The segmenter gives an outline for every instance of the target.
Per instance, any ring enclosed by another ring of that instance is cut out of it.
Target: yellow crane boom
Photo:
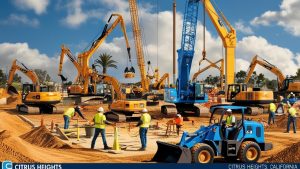
[[[139,68],[141,76],[141,86],[143,90],[143,92],[148,92],[149,90],[149,82],[146,75],[145,68],[144,56],[143,49],[142,38],[141,31],[139,25],[139,20],[138,9],[137,5],[136,0],[129,0],[129,7],[130,11],[131,19],[133,34],[135,45],[136,53],[137,57],[137,61]]]
[[[225,48],[225,68],[226,66],[225,73],[225,77],[226,85],[235,83],[234,82],[235,68],[235,58],[236,38],[236,32],[224,15],[220,10],[216,11],[213,5],[210,0],[201,0],[203,3],[205,10],[213,24],[222,40],[224,48]],[[225,26],[222,21],[222,19],[225,23]]]

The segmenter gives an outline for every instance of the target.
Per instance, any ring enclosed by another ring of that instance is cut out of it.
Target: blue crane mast
[[[195,112],[196,116],[200,116],[200,109],[193,103],[204,103],[208,101],[208,96],[205,92],[204,88],[204,84],[200,84],[199,82],[191,82],[190,77],[190,72],[195,51],[194,52],[195,45],[197,24],[198,16],[199,0],[187,0],[186,5],[183,23],[182,35],[181,44],[181,49],[177,50],[178,54],[178,76],[176,82],[176,88],[169,88],[165,89],[165,93],[164,98],[165,102],[172,103],[176,106],[170,105],[164,105],[161,107],[162,113],[169,115],[173,115],[178,113],[183,113],[187,111]]]

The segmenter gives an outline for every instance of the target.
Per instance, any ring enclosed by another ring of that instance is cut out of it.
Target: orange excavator
[[[19,65],[17,64],[17,60],[14,60],[11,67],[7,83],[7,93],[11,94],[12,95],[17,95],[18,91],[12,86],[13,78],[17,70],[21,71],[23,73],[32,80],[32,84],[23,84],[22,91],[22,103],[24,104],[18,104],[17,107],[18,112],[27,113],[39,112],[40,113],[53,113],[53,109],[55,105],[61,102],[61,94],[58,92],[53,92],[49,91],[49,87],[47,86],[42,86],[36,74],[33,70],[29,69],[22,63]]]

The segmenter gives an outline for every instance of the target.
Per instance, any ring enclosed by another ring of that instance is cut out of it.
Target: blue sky
[[[5,0],[0,2],[0,44],[8,43],[12,45],[19,43],[26,43],[29,50],[37,50],[39,55],[45,55],[49,58],[56,58],[60,52],[60,44],[66,44],[75,53],[82,51],[102,30],[110,12],[115,12],[123,14],[126,22],[127,20],[127,31],[131,37],[131,29],[126,0],[53,0],[55,1],[43,0],[30,1],[26,0]],[[245,44],[250,38],[254,39],[257,38],[265,42],[270,46],[282,49],[283,53],[287,50],[290,58],[294,61],[296,66],[299,66],[298,59],[300,51],[299,46],[300,43],[299,26],[286,26],[289,24],[294,24],[298,17],[291,14],[296,19],[289,22],[284,16],[280,17],[280,12],[283,11],[282,4],[286,4],[288,10],[293,6],[299,7],[297,0],[249,0],[245,1],[237,0],[225,0],[227,1],[214,0],[230,22],[237,30],[238,41],[241,41],[241,45],[244,49]],[[154,23],[151,24],[156,24],[155,20],[157,9],[160,14],[159,17],[159,32],[162,34],[164,22],[171,22],[171,20],[164,20],[163,15],[164,12],[171,12],[172,8],[172,0],[138,0],[140,8],[142,12],[141,19],[147,21],[150,14]],[[106,41],[107,45],[113,45],[122,35],[120,30],[113,32]],[[208,31],[211,35],[213,40],[217,40],[218,36],[210,21],[207,21],[207,27]],[[182,15],[184,11],[185,0],[177,0],[177,6],[178,14]],[[262,16],[268,11],[277,12],[276,16]],[[151,44],[151,35],[145,35],[150,39],[149,48],[160,45],[155,43]],[[165,43],[162,41],[172,42],[172,39],[164,39],[159,37],[159,43]],[[237,53],[244,54],[249,54],[248,49],[241,51],[237,49]],[[199,21],[200,25],[202,21],[202,11],[200,11]],[[7,50],[3,49],[2,53],[0,47],[0,54],[6,54]],[[178,27],[179,32],[177,37],[180,39],[180,31],[181,27]],[[71,21],[66,19],[73,14]],[[268,52],[260,52],[264,55],[268,55]],[[5,56],[0,56],[1,62]],[[147,34],[147,27],[143,27]],[[257,51],[264,51],[264,49],[257,49]],[[247,56],[249,61],[252,56]],[[15,54],[17,58],[22,56]],[[281,58],[273,60],[276,62]],[[255,23],[254,18],[258,18]],[[198,34],[203,33],[199,30]],[[247,60],[241,56],[241,59]],[[30,63],[28,65],[36,66]],[[164,70],[170,72],[172,70]]]

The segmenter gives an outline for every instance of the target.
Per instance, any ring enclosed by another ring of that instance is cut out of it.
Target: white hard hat
[[[147,113],[148,111],[145,107],[142,111],[142,113]]]
[[[292,92],[289,94],[293,95],[295,93]]]
[[[227,109],[227,113],[228,112],[232,113],[232,110],[231,109]]]
[[[96,110],[99,112],[104,112],[104,109],[101,107],[100,107]]]
[[[177,117],[181,117],[181,114],[177,114]]]

